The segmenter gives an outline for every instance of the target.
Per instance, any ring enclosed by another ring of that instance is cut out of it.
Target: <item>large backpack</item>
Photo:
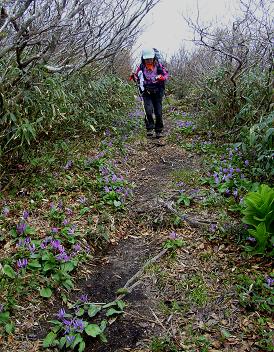
[[[155,55],[155,59],[156,59],[158,63],[163,64],[164,61],[162,56],[159,50],[155,48],[153,48]]]

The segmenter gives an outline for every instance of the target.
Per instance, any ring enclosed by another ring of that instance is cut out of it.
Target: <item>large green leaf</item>
[[[90,324],[86,326],[85,331],[89,336],[95,337],[101,334],[102,332],[100,328],[97,324]]]
[[[16,277],[16,273],[10,265],[6,264],[5,266],[4,264],[3,270],[4,274],[11,278],[15,278]]]
[[[57,336],[58,335],[53,332],[51,332],[49,333],[48,334],[43,341],[43,347],[46,348],[50,347],[53,343],[55,340]]]
[[[43,289],[40,289],[39,293],[41,294],[39,295],[45,298],[50,298],[52,295],[52,290],[49,288],[42,288]]]

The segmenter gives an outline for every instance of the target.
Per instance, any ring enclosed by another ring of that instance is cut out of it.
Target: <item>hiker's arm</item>
[[[135,72],[132,72],[129,79],[135,81],[133,82],[138,82],[139,78],[138,80],[138,74],[140,71],[140,67],[138,67]]]
[[[134,72],[132,72],[129,78],[130,82],[132,79],[135,83],[137,80],[137,78]]]
[[[163,73],[163,74],[157,76],[156,79],[160,81],[164,81],[168,79],[169,76],[168,73],[167,69],[162,65],[161,66]]]

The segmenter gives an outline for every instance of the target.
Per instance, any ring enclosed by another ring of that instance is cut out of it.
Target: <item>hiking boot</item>
[[[147,133],[147,137],[152,137],[153,135],[153,131],[152,130],[148,130]]]
[[[156,138],[160,138],[164,137],[164,136],[163,132],[156,132]]]

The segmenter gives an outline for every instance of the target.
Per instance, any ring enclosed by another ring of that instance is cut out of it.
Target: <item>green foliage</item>
[[[133,97],[133,88],[115,76],[105,76],[95,80],[91,78],[91,72],[87,69],[67,77],[58,73],[50,74],[44,71],[42,67],[37,67],[26,75],[17,80],[20,75],[16,67],[11,64],[6,74],[6,80],[16,80],[16,95],[10,85],[1,85],[0,92],[3,102],[0,117],[1,130],[0,139],[0,154],[6,155],[17,150],[17,154],[21,152],[35,141],[52,137],[53,134],[68,133],[69,130],[85,130],[91,133],[111,125],[116,125],[123,122],[123,115],[127,113],[132,105]]]
[[[4,329],[7,334],[11,334],[14,330],[14,323],[10,321],[10,312],[3,309],[3,307],[0,307],[1,308],[0,313],[0,326],[3,326]]]
[[[182,239],[178,238],[175,239],[169,239],[164,242],[163,247],[170,250],[176,250],[178,248],[184,247],[185,243]]]
[[[116,300],[107,304],[97,304],[86,301],[84,302],[80,300],[70,305],[70,312],[66,312],[63,308],[59,310],[58,316],[58,320],[51,320],[50,322],[52,326],[51,330],[43,340],[43,348],[54,347],[58,347],[59,349],[74,350],[80,352],[85,350],[85,338],[88,336],[94,338],[99,338],[103,342],[107,341],[104,332],[108,324],[108,319],[113,319],[114,316],[118,316],[119,314],[123,314],[125,306],[124,302],[120,300]],[[103,312],[105,314],[105,318],[95,324],[91,319],[100,313],[100,319]]]
[[[274,280],[270,278],[268,279],[269,283],[267,281],[261,274],[254,275],[254,278],[247,275],[242,274],[237,276],[237,286],[236,286],[240,299],[240,303],[246,308],[251,311],[257,311],[262,312],[273,313],[274,307],[274,295],[273,283],[269,281]]]
[[[250,156],[251,159],[254,159],[254,163],[253,172],[254,176],[263,176],[267,178],[271,178],[274,174],[273,161],[273,153],[274,131],[273,125],[274,123],[274,111],[268,115],[262,117],[259,122],[253,125],[249,129],[247,128],[243,129],[242,136],[243,142],[239,143],[244,153]]]
[[[274,223],[274,189],[266,185],[262,184],[258,188],[257,192],[249,192],[246,196],[244,200],[245,207],[242,211],[243,217],[242,221],[251,227],[248,231],[251,236],[257,241],[254,247],[248,247],[252,252],[258,254],[263,254],[266,252],[270,251],[269,256],[274,254],[273,246],[274,242],[273,221]]]
[[[172,341],[170,337],[156,337],[154,338],[153,338],[150,344],[150,350],[153,352],[175,352],[179,351],[176,346],[174,342]]]

